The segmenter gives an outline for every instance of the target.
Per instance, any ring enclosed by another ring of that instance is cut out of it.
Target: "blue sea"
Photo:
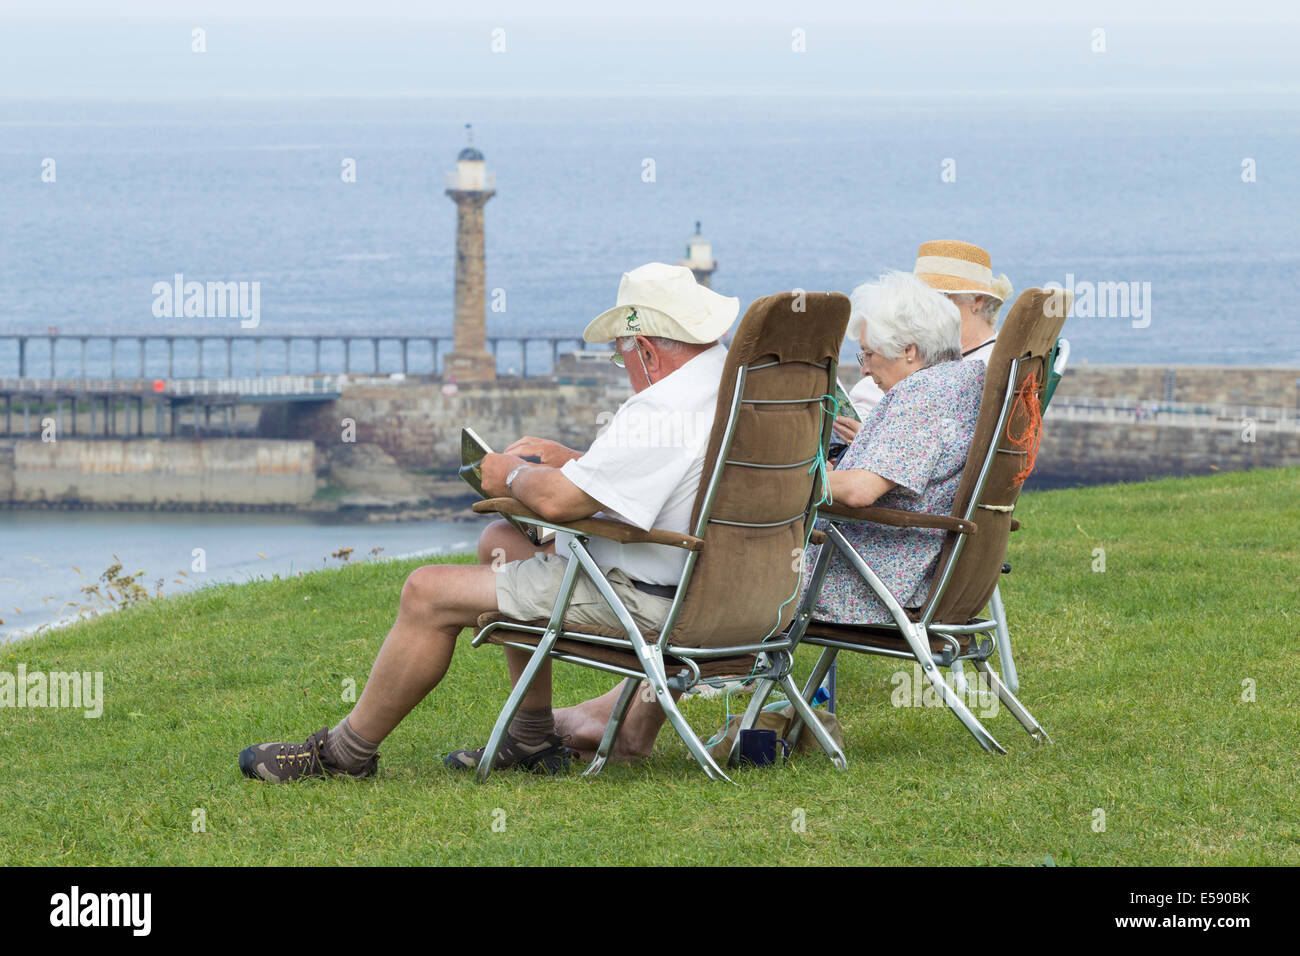
[[[1149,323],[1126,316],[1076,317],[1066,326],[1076,362],[1300,365],[1300,337],[1294,291],[1300,278],[1299,104],[1294,96],[1061,95],[773,95],[478,96],[134,102],[0,101],[0,332],[205,332],[240,335],[331,331],[432,335],[451,333],[455,208],[443,191],[470,122],[498,189],[486,208],[487,284],[505,310],[487,314],[491,334],[572,333],[613,302],[621,273],[648,260],[676,261],[698,219],[719,263],[713,287],[742,301],[788,288],[847,290],[889,268],[910,268],[920,241],[956,237],[984,245],[1018,290],[1051,281],[1149,283]],[[261,326],[245,331],[236,319],[155,319],[152,286],[179,273],[196,281],[259,281]],[[0,341],[0,377],[16,372],[13,344]],[[60,351],[58,374],[78,374],[78,349]],[[194,356],[181,349],[176,374],[194,374]],[[30,360],[43,376],[49,362],[34,345]],[[343,182],[343,161],[355,160],[356,182]],[[54,160],[55,182],[42,182],[44,160]],[[209,369],[224,364],[212,344]],[[236,350],[248,371],[252,350]],[[1248,159],[1256,181],[1242,181]]]
[[[0,101],[0,332],[283,334],[322,332],[449,335],[452,323],[455,207],[442,191],[471,121],[498,191],[486,208],[487,285],[505,309],[487,314],[490,334],[574,334],[614,300],[621,273],[649,260],[675,261],[699,219],[719,262],[713,287],[742,301],[790,288],[845,290],[890,268],[909,269],[920,241],[955,237],[983,244],[1018,289],[1054,281],[1135,283],[1150,290],[1149,321],[1122,316],[1071,318],[1072,362],[1300,365],[1298,309],[1300,104],[1291,96],[789,94],[478,96],[131,101]],[[303,517],[0,514],[0,640],[52,621],[116,555],[170,592],[194,586],[173,573],[196,545],[214,542],[206,580],[233,580],[316,567],[341,545],[394,553],[471,548],[476,529],[465,525],[328,526]],[[179,273],[188,280],[260,282],[261,326],[243,331],[237,319],[155,319],[152,287]],[[13,344],[0,337],[0,377],[17,373]],[[58,352],[58,375],[79,375],[78,348]],[[47,375],[48,356],[33,345],[28,374]],[[236,373],[252,371],[252,349],[236,347]],[[91,350],[89,374],[107,374],[106,354]],[[194,374],[195,357],[181,348],[175,372]],[[214,342],[204,364],[219,369],[225,355]],[[344,160],[355,160],[356,182],[343,182]],[[123,349],[120,368],[135,368],[135,356]],[[51,159],[55,181],[41,181]],[[1242,181],[1247,159],[1256,181]]]

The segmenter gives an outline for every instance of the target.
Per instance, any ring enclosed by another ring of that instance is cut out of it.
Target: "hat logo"
[[[632,309],[626,318],[626,330],[630,332],[640,332],[641,328],[638,322],[638,316],[636,310]]]

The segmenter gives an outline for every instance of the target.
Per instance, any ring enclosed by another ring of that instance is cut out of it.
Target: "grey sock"
[[[552,735],[555,729],[553,709],[549,707],[543,709],[531,710],[521,708],[516,714],[509,726],[508,731],[513,738],[529,750],[535,750],[545,745],[548,736]]]
[[[356,771],[361,769],[377,751],[379,744],[364,739],[353,730],[346,715],[329,733],[323,750],[325,759],[333,766],[346,771]]]

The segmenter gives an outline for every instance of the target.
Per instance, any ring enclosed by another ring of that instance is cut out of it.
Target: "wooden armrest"
[[[1010,531],[1014,532],[1020,530],[1021,524],[1017,519],[1013,518],[1010,521]]]
[[[827,537],[825,532],[815,529],[810,532],[809,543],[815,545],[820,545],[825,543]]]
[[[876,523],[899,527],[935,528],[960,533],[971,534],[977,530],[976,523],[946,515],[936,515],[872,506],[860,508],[852,508],[835,503],[818,509],[818,517],[844,518],[852,520]]]
[[[665,545],[691,551],[701,551],[705,545],[703,540],[688,534],[656,529],[646,531],[626,523],[606,518],[589,517],[565,522],[549,521],[538,516],[516,499],[507,497],[488,499],[474,503],[472,509],[475,513],[484,514],[496,513],[509,516],[527,523],[551,526],[578,534],[595,536],[613,540],[622,544],[637,543],[647,543]]]

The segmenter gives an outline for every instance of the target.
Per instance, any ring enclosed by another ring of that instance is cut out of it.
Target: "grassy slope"
[[[106,711],[97,721],[59,710],[0,710],[0,863],[158,864],[503,863],[1041,863],[1047,855],[1081,865],[1300,863],[1300,826],[1293,807],[1300,780],[1294,756],[1300,700],[1296,687],[1300,502],[1300,468],[1026,495],[1018,512],[1027,528],[1015,536],[1004,586],[1025,701],[1056,741],[1036,749],[1005,710],[988,724],[1010,755],[986,755],[947,712],[890,706],[892,661],[855,657],[841,664],[841,704],[850,770],[837,774],[822,757],[804,757],[783,770],[740,773],[738,787],[708,784],[669,730],[646,766],[609,768],[595,780],[498,774],[484,787],[441,768],[439,753],[482,742],[508,687],[499,650],[460,645],[449,677],[384,744],[380,779],[272,787],[241,779],[234,758],[248,742],[303,737],[347,712],[340,690],[345,677],[362,683],[393,613],[401,580],[418,562],[362,565],[288,580],[219,587],[147,605],[0,650],[0,670],[103,670]],[[606,689],[608,679],[582,668],[558,668],[561,703]],[[721,724],[722,703],[696,700],[686,713],[702,734]],[[1240,699],[1246,677],[1258,684],[1255,703]],[[1092,571],[1095,547],[1105,548],[1106,573]],[[206,812],[206,832],[192,832],[193,809]],[[806,811],[806,833],[790,827],[796,807]],[[1106,831],[1093,832],[1094,808],[1106,810]],[[505,810],[503,833],[490,826],[497,809]]]

